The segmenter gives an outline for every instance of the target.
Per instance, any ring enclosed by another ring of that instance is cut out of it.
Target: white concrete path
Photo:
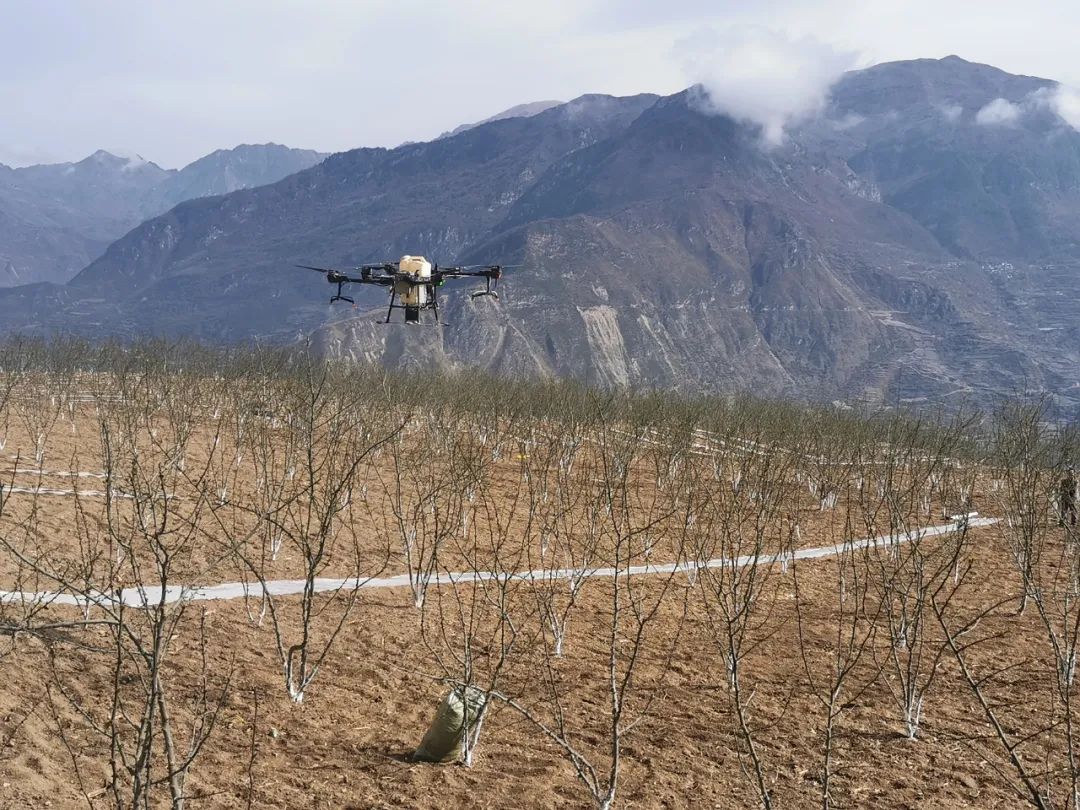
[[[667,574],[699,568],[720,568],[730,564],[741,567],[755,562],[768,565],[780,563],[785,565],[795,560],[816,559],[835,556],[844,551],[906,543],[923,538],[944,535],[957,531],[965,522],[969,529],[997,524],[998,519],[980,517],[973,513],[946,524],[918,529],[896,535],[854,540],[841,544],[799,550],[793,553],[708,560],[697,566],[689,564],[641,565],[619,570],[619,575],[646,575]],[[87,603],[103,606],[122,604],[135,607],[157,604],[162,599],[162,590],[157,587],[142,588],[132,587],[114,593],[93,593],[0,591],[0,602],[81,606]],[[522,580],[548,581],[574,578],[615,577],[615,568],[587,568],[583,569],[536,569],[509,574],[494,572],[448,572],[432,575],[429,585],[451,584],[493,580],[503,577]],[[256,581],[252,583],[225,583],[214,585],[188,585],[169,587],[164,592],[165,602],[226,600],[247,597],[260,598],[263,590]],[[407,573],[393,576],[364,579],[344,579],[318,578],[313,582],[316,593],[355,588],[368,589],[407,587],[410,583]],[[295,595],[304,592],[304,580],[273,580],[266,582],[266,592],[273,596]]]

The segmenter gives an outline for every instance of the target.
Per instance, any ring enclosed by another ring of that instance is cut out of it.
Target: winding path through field
[[[158,587],[134,587],[111,593],[97,593],[0,591],[0,602],[19,602],[43,605],[83,605],[88,602],[99,605],[121,604],[138,607],[164,602],[223,600],[261,596],[262,589],[256,580],[251,583],[236,582],[202,586],[185,585],[166,588],[164,592]],[[924,538],[949,534],[965,526],[970,529],[996,524],[1000,519],[979,517],[974,513],[954,519],[950,523],[889,535],[849,541],[840,544],[804,549],[784,554],[711,559],[698,565],[688,564],[639,565],[618,569],[618,575],[657,575],[702,568],[719,568],[730,564],[741,567],[754,563],[787,565],[795,560],[817,559],[835,556],[844,551],[907,543]],[[445,572],[432,575],[428,585],[467,583],[508,577],[513,579],[546,581],[575,578],[614,577],[617,569],[609,568],[535,569],[508,574],[501,572]],[[313,583],[315,592],[326,592],[352,588],[369,589],[406,587],[411,583],[408,573],[393,576],[364,579],[317,578]],[[305,580],[270,580],[265,583],[266,592],[273,596],[295,595],[304,592]]]

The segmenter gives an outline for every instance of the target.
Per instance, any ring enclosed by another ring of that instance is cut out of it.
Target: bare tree
[[[109,766],[108,793],[115,807],[148,807],[156,803],[160,790],[165,790],[173,807],[182,808],[190,794],[187,782],[192,766],[211,734],[230,686],[230,672],[215,676],[208,657],[206,615],[199,618],[197,634],[202,660],[195,688],[181,691],[173,681],[177,669],[169,656],[176,639],[185,634],[186,599],[174,583],[177,572],[187,564],[199,536],[204,504],[199,498],[183,500],[176,497],[177,475],[163,457],[138,447],[142,430],[123,421],[134,412],[127,408],[124,414],[102,413],[100,432],[105,479],[103,515],[90,520],[84,507],[79,527],[85,539],[80,556],[73,560],[60,547],[54,551],[27,532],[25,545],[15,545],[6,535],[2,541],[9,554],[61,593],[73,596],[84,606],[83,619],[70,623],[104,632],[106,645],[77,645],[77,653],[106,657],[111,675],[106,694],[90,698],[74,687],[83,668],[53,645],[49,692],[60,735],[68,739],[58,700],[83,728],[106,743]],[[98,567],[90,573],[79,568],[92,562]],[[96,552],[102,547],[115,551],[104,556]]]
[[[844,494],[841,515],[832,514],[824,527],[824,536],[837,550],[833,557],[809,565],[826,568],[831,574],[831,600],[823,605],[814,605],[804,583],[812,574],[793,556],[792,567],[800,652],[811,695],[826,713],[821,742],[820,802],[823,808],[833,807],[837,770],[837,744],[842,716],[855,701],[874,686],[880,670],[874,666],[872,652],[879,624],[880,608],[871,597],[871,585],[877,548],[856,544],[856,514],[853,508],[851,465],[858,457],[854,451],[858,444],[856,436],[848,435],[845,441],[818,424],[821,433],[811,437],[811,452],[827,458],[837,480],[843,481]]]
[[[476,493],[472,499],[452,499],[462,507],[460,518],[439,541],[436,564],[439,586],[424,601],[421,614],[421,637],[440,673],[439,680],[453,685],[462,698],[462,762],[471,767],[487,713],[493,705],[492,694],[505,694],[504,679],[526,627],[531,625],[532,602],[523,596],[528,581],[517,574],[529,560],[526,539],[531,531],[528,492],[521,474],[526,459],[507,459],[497,447],[513,429],[505,413],[481,420],[488,440],[475,443],[476,429],[459,431],[454,423],[439,428],[449,439],[452,449],[448,456],[449,478]],[[464,562],[464,570],[454,570]]]
[[[752,656],[782,625],[775,612],[781,593],[778,562],[791,558],[794,527],[790,520],[786,521],[794,496],[791,456],[772,446],[761,454],[726,452],[726,465],[734,473],[728,478],[702,476],[689,487],[701,502],[692,528],[694,539],[689,545],[695,549],[699,563],[698,589],[705,618],[726,675],[725,701],[734,718],[737,750],[743,770],[763,807],[773,807],[770,780],[757,735],[767,722],[755,709]]]
[[[298,468],[285,465],[263,466],[262,474],[276,476],[273,482],[263,481],[254,500],[218,501],[212,513],[229,540],[228,549],[257,582],[270,620],[287,693],[296,704],[301,702],[355,606],[364,583],[384,571],[390,556],[389,548],[362,540],[357,528],[362,506],[353,495],[363,469],[373,453],[400,433],[402,424],[376,430],[370,423],[365,401],[357,390],[342,386],[330,367],[320,364],[303,366],[282,394],[285,429],[296,431]],[[292,611],[270,589],[265,537],[279,536],[300,569],[303,585],[293,631],[289,616]],[[255,518],[255,525],[234,534],[236,512]],[[319,583],[321,575],[332,570],[338,575],[328,583]],[[274,434],[263,434],[262,442],[277,442]],[[277,499],[269,509],[265,500],[268,492]],[[270,450],[257,451],[263,458]]]
[[[867,531],[872,534],[883,523],[889,530],[888,552],[874,555],[872,587],[879,602],[878,614],[885,632],[883,645],[874,645],[873,652],[883,674],[883,681],[899,710],[907,739],[916,739],[923,716],[926,696],[938,675],[947,645],[937,633],[930,609],[931,598],[945,605],[947,594],[960,587],[959,571],[967,548],[967,516],[954,517],[956,529],[945,536],[925,536],[920,522],[934,516],[929,506],[935,495],[942,498],[943,511],[948,512],[948,487],[963,488],[954,472],[948,475],[949,461],[965,423],[960,419],[948,424],[894,418],[888,425],[884,450],[874,459],[876,472],[884,486],[872,491],[864,487],[855,498]]]
[[[603,635],[603,651],[597,674],[602,677],[605,711],[598,720],[603,747],[593,751],[580,744],[578,724],[586,721],[582,707],[567,705],[568,686],[554,651],[547,645],[542,666],[542,695],[529,702],[503,694],[501,698],[527,719],[563,753],[595,805],[605,810],[612,807],[618,793],[626,737],[648,719],[670,666],[671,656],[681,632],[686,600],[680,600],[683,609],[675,615],[675,629],[661,633],[660,623],[676,573],[643,576],[635,570],[635,563],[641,562],[641,538],[652,533],[672,517],[674,510],[662,499],[649,496],[631,484],[640,449],[638,430],[616,431],[604,418],[597,426],[592,452],[598,480],[595,496],[604,518],[595,536],[582,538],[604,552],[608,578],[602,582],[602,605],[593,612]],[[641,666],[648,659],[655,666],[652,679],[642,677]]]
[[[962,739],[988,761],[1019,799],[1039,808],[1080,806],[1080,778],[1076,707],[1073,698],[1080,623],[1076,550],[1068,537],[1056,537],[1053,496],[1060,473],[1069,456],[1068,433],[1058,430],[1049,420],[1045,403],[1013,402],[998,412],[991,431],[991,448],[1003,485],[994,493],[1006,518],[1002,542],[1019,576],[1020,604],[1012,622],[1004,621],[1002,607],[1016,597],[1004,588],[1001,599],[961,611],[951,607],[949,598],[932,599],[934,614],[965,682],[992,732],[989,736],[966,734]],[[1017,699],[1011,691],[1014,671],[1025,670],[1025,697]],[[1036,607],[1032,625],[1018,622],[1028,604]],[[1036,706],[1031,696],[1042,686],[1048,705]],[[1025,656],[1015,633],[1036,648]],[[970,565],[961,574],[969,578]]]

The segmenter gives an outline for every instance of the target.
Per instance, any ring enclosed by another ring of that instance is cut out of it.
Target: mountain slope
[[[155,214],[163,212],[186,200],[220,195],[243,189],[269,184],[314,165],[327,156],[312,150],[296,149],[270,143],[261,145],[241,145],[231,149],[218,150],[193,162],[167,178],[155,188],[154,199]]]
[[[294,262],[353,264],[420,251],[441,262],[455,260],[505,218],[509,206],[557,159],[622,127],[655,101],[653,95],[618,99],[591,95],[533,117],[502,120],[443,140],[394,149],[363,149],[338,155],[274,185],[183,204],[125,236],[71,282],[63,294],[103,300],[101,320],[129,333],[144,331],[148,323],[167,334],[195,333],[209,338],[232,340],[258,334],[278,339],[292,338],[317,326],[324,318],[323,294],[315,276],[290,267]],[[193,324],[190,311],[176,309],[175,299],[196,304],[202,317]]]
[[[47,280],[66,280],[97,255],[108,243],[140,221],[147,195],[170,174],[153,163],[128,160],[100,151],[77,163],[27,167],[22,169],[0,168],[0,286]]]
[[[166,211],[182,201],[269,183],[317,163],[325,156],[315,152],[268,144],[259,146],[244,145],[231,150],[220,150],[179,170],[166,170],[140,158],[122,158],[101,150],[76,163],[35,166],[18,169],[0,166],[0,287],[42,281],[66,281],[97,257],[107,245],[146,219]]]
[[[860,178],[877,186],[885,202],[907,213],[926,226],[944,246],[960,257],[976,259],[1016,259],[1033,261],[1077,252],[1080,216],[1080,135],[1056,116],[1048,103],[1055,85],[1043,79],[1011,75],[997,69],[952,57],[879,66],[847,76],[832,90],[834,117],[846,117],[851,125],[826,143],[830,151],[843,157]],[[998,117],[984,115],[987,110],[1002,110]]]
[[[765,150],[754,128],[705,111],[699,87],[665,98],[588,96],[529,117],[491,122],[430,143],[344,153],[270,186],[184,203],[124,236],[66,286],[28,288],[0,295],[0,316],[12,329],[75,328],[90,334],[183,334],[224,341],[313,339],[328,352],[407,366],[479,364],[510,374],[572,374],[599,384],[726,390],[745,387],[802,397],[889,400],[970,396],[983,400],[1027,387],[1053,391],[1067,404],[1080,402],[1080,323],[1069,305],[1079,294],[1080,187],[1072,175],[1078,136],[1045,101],[1052,84],[952,58],[883,65],[850,74],[837,83],[828,113],[793,132],[783,148]],[[328,307],[318,277],[289,267],[298,261],[349,266],[419,252],[439,261],[522,263],[507,277],[500,303],[449,292],[443,329],[378,326],[382,296],[362,289],[356,309]],[[983,111],[1002,98],[1018,110],[1007,124],[989,124]]]

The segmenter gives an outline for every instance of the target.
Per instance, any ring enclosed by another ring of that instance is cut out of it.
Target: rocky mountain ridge
[[[563,103],[555,100],[546,100],[515,105],[501,112],[483,119],[477,122],[462,124],[449,131],[442,133],[439,138],[450,137],[481,125],[510,118],[531,117]]]
[[[212,153],[178,170],[166,170],[137,156],[123,157],[101,150],[78,162],[12,168],[0,165],[0,287],[44,281],[65,282],[94,259],[112,242],[137,225],[185,200],[221,194],[274,182],[320,161],[326,156],[310,150],[293,149],[275,144],[241,146]]]
[[[407,367],[481,365],[509,375],[571,375],[603,385],[722,391],[740,389],[805,398],[886,401],[991,399],[1030,388],[1051,392],[1066,407],[1080,406],[1080,274],[1080,136],[1052,105],[1054,83],[952,58],[886,64],[845,75],[834,87],[825,113],[792,129],[783,146],[766,148],[755,126],[717,113],[701,87],[663,98],[587,96],[531,116],[494,121],[430,143],[345,152],[272,185],[182,204],[125,235],[68,284],[0,291],[0,317],[10,331],[73,330],[92,335],[186,335],[214,341],[313,340],[327,352]],[[296,261],[349,266],[418,252],[438,261],[521,263],[505,280],[501,302],[445,292],[447,327],[380,326],[382,296],[361,289],[356,309],[326,306],[328,291],[315,275],[290,268]]]

